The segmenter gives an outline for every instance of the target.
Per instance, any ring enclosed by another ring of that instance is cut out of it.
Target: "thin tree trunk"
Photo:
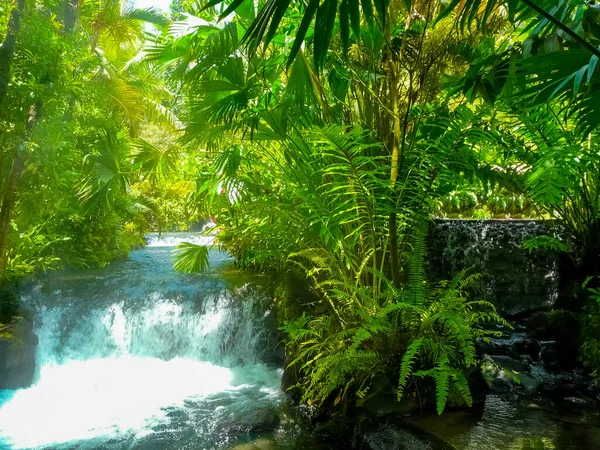
[[[393,56],[390,51],[390,59],[388,63],[389,91],[393,115],[392,120],[392,144],[391,167],[390,179],[391,183],[391,191],[394,209],[396,206],[396,186],[398,175],[398,168],[400,149],[399,142],[401,130],[399,114],[399,105],[398,86],[396,72]],[[390,268],[392,277],[392,281],[395,286],[399,288],[400,282],[397,228],[397,214],[394,210],[390,215],[389,222],[390,246]]]

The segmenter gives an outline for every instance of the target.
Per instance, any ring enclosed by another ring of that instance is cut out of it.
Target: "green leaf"
[[[442,9],[436,20],[436,22],[438,22],[446,17],[454,10],[461,0],[452,0],[451,3]]]
[[[193,274],[203,272],[209,268],[208,251],[208,247],[206,246],[198,245],[186,242],[182,242],[176,246],[173,258],[175,262],[174,269],[182,273],[189,274]]]
[[[319,8],[317,12],[315,30],[314,53],[314,59],[316,71],[321,71],[324,63],[332,36],[337,10],[337,0],[325,0]]]
[[[360,37],[360,7],[359,0],[347,0],[351,26],[354,35],[357,41]]]
[[[280,0],[277,2],[277,6],[273,14],[268,32],[264,42],[265,46],[269,44],[275,35],[278,27],[289,5],[291,0]]]
[[[599,58],[595,55],[593,55],[590,59],[588,66],[587,75],[587,83],[590,83],[591,80],[595,70]]]
[[[386,18],[387,4],[388,0],[374,0],[375,7],[377,11],[380,23],[379,24],[379,25],[381,29],[385,29]]]
[[[372,0],[361,0],[362,11],[369,26],[373,26],[374,21]]]
[[[319,5],[319,0],[311,0],[307,6],[305,11],[301,22],[299,27],[287,61],[287,68],[289,68],[295,59],[302,44],[306,35],[308,29],[314,17],[316,12]]]
[[[346,56],[349,48],[350,22],[350,18],[348,4],[348,0],[342,0],[340,4],[339,14],[340,26],[340,35],[342,43],[343,50],[343,54]]]
[[[225,10],[219,17],[219,20],[222,20],[228,16],[238,8],[245,0],[234,0]]]

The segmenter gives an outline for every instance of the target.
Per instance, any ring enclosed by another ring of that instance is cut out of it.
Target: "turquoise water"
[[[102,269],[47,274],[23,288],[24,301],[36,312],[35,331],[39,338],[36,383],[28,389],[0,392],[0,449],[89,450],[116,450],[225,449],[262,439],[246,449],[342,449],[351,447],[378,450],[446,450],[450,448],[473,450],[561,450],[600,449],[600,413],[594,404],[578,404],[571,399],[536,397],[520,400],[491,395],[480,415],[465,411],[411,417],[410,424],[400,419],[379,418],[369,429],[349,430],[342,436],[333,436],[304,421],[281,390],[282,365],[268,279],[235,271],[230,257],[215,250],[210,251],[211,270],[205,274],[190,276],[179,274],[172,269],[173,246],[182,240],[210,244],[209,238],[173,234],[150,238],[148,247],[132,252],[127,260]]]
[[[37,311],[35,331],[39,338],[37,353],[38,374],[35,385],[27,389],[0,392],[0,446],[11,449],[136,448],[152,443],[155,448],[218,448],[249,437],[248,429],[232,426],[254,412],[278,406],[282,398],[280,387],[281,369],[268,361],[277,341],[272,331],[270,307],[264,281],[234,271],[228,256],[215,250],[210,252],[211,273],[194,276],[181,275],[172,270],[172,250],[176,243],[191,238],[178,235],[168,235],[159,240],[154,236],[146,248],[132,252],[128,260],[106,268],[74,273],[49,274],[24,290],[24,301]],[[208,243],[207,238],[195,237],[195,241]]]

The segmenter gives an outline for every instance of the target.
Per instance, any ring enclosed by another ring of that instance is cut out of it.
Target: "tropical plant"
[[[191,274],[202,272],[206,270],[209,266],[208,255],[208,248],[209,247],[186,242],[184,242],[177,245],[174,254],[175,261],[174,268],[182,273]]]
[[[476,364],[475,338],[503,334],[498,331],[487,330],[480,325],[499,324],[511,327],[497,315],[491,303],[480,301],[469,301],[463,291],[473,278],[461,274],[450,282],[433,289],[423,287],[424,297],[418,302],[409,291],[396,289],[388,279],[387,286],[375,303],[369,290],[337,278],[328,277],[318,285],[329,299],[348,304],[352,296],[354,316],[322,315],[312,319],[304,313],[298,320],[285,323],[282,330],[290,336],[286,344],[295,357],[289,367],[300,366],[300,379],[294,387],[301,390],[303,400],[311,404],[322,405],[333,398],[334,407],[342,400],[365,399],[374,380],[382,376],[397,380],[398,401],[404,397],[410,381],[431,376],[435,382],[435,402],[438,413],[442,413],[452,393],[452,402],[471,405],[472,401],[465,370]]]

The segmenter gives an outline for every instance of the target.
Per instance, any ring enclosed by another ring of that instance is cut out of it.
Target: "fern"
[[[546,250],[554,252],[563,252],[568,253],[572,251],[572,250],[569,244],[556,237],[544,235],[541,235],[525,240],[522,245],[524,249],[528,250],[531,253],[536,250]]]
[[[408,347],[401,361],[400,377],[399,378],[397,395],[399,402],[402,398],[410,376],[414,373],[414,369],[419,353],[424,345],[425,340],[420,338],[414,340]]]

